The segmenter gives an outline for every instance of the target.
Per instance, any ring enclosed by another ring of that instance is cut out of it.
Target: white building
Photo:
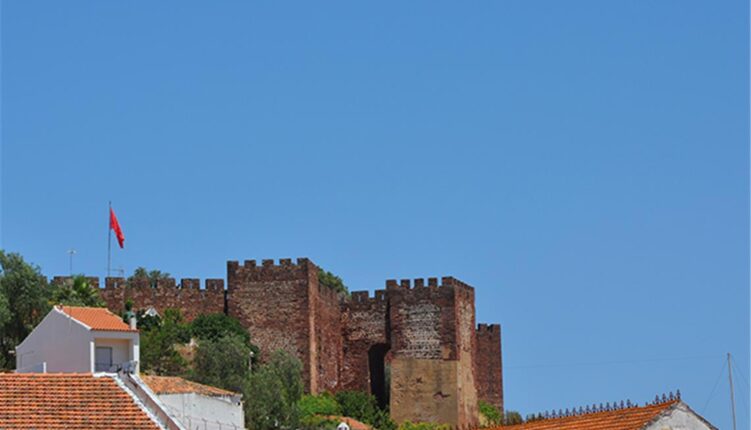
[[[16,348],[16,373],[39,374],[50,373],[63,374],[67,373],[92,374],[94,378],[111,378],[121,389],[125,390],[159,427],[170,430],[193,430],[234,429],[239,430],[244,428],[244,412],[240,394],[189,381],[176,377],[138,376],[139,346],[139,333],[133,320],[130,325],[105,308],[55,306],[31,333]],[[52,381],[56,379],[44,378],[42,374],[38,381]],[[3,409],[0,404],[0,416]]]
[[[162,404],[166,406],[170,413],[188,429],[214,430],[212,429],[237,430],[244,429],[244,415],[240,394],[193,382],[177,377],[172,377],[141,375],[141,379],[158,397]]]
[[[16,348],[16,368],[19,373],[29,372],[74,373],[113,372],[124,367],[135,365],[137,370],[137,364],[139,360],[139,333],[135,328],[123,322],[121,318],[104,308],[55,306],[42,321]]]

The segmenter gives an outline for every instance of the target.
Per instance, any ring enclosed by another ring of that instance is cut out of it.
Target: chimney
[[[137,319],[135,313],[132,313],[129,320],[130,329],[134,330],[137,329]]]

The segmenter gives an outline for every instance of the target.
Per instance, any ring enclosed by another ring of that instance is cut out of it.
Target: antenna
[[[67,252],[69,255],[69,268],[70,274],[72,277],[73,273],[73,259],[74,255],[78,252],[74,249],[72,248],[67,251]]]
[[[729,381],[730,391],[731,405],[733,425],[733,430],[736,430],[736,418],[735,405],[734,392],[732,374],[731,355],[728,351],[727,356]]]

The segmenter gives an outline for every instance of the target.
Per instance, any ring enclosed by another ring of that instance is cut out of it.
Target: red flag
[[[110,221],[109,225],[110,229],[114,231],[119,244],[120,248],[124,248],[124,242],[125,238],[116,216],[112,208],[110,208]]]

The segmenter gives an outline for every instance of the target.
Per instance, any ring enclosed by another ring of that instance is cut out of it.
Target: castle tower
[[[289,259],[281,259],[277,265],[271,260],[263,260],[260,266],[253,260],[247,260],[241,265],[235,261],[228,261],[227,266],[228,277],[227,310],[229,315],[238,319],[250,332],[252,341],[261,348],[262,354],[270,354],[277,350],[283,350],[298,357],[303,362],[303,378],[308,392],[315,393],[335,390],[339,384],[340,364],[342,360],[341,297],[331,289],[318,285],[318,267],[306,258],[300,258],[294,263]]]

